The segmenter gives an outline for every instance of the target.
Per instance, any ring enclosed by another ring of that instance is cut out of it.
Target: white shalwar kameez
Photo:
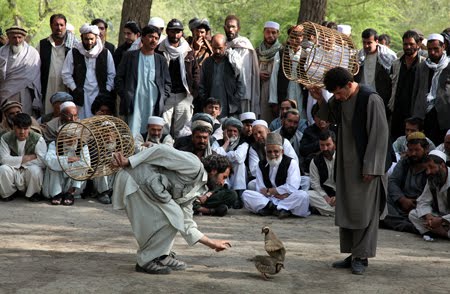
[[[225,151],[223,147],[219,147],[212,150],[219,154],[227,157],[231,163],[233,168],[233,174],[227,179],[227,183],[230,189],[235,190],[245,190],[247,187],[247,172],[245,162],[249,147],[248,143],[245,142],[240,145],[234,150]]]
[[[296,216],[305,217],[309,215],[309,197],[306,191],[299,190],[300,184],[300,172],[298,162],[295,160],[291,160],[285,184],[277,187],[275,183],[275,179],[277,174],[279,165],[269,168],[269,176],[272,187],[276,187],[277,192],[280,194],[290,194],[287,198],[281,200],[273,196],[267,197],[259,192],[260,191],[267,188],[264,183],[262,173],[259,167],[257,170],[256,179],[256,191],[247,190],[243,192],[242,196],[245,208],[252,212],[256,213],[265,207],[268,203],[270,201],[277,206],[277,210],[286,209]]]

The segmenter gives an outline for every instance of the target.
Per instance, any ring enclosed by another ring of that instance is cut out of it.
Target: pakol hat
[[[265,145],[276,145],[283,146],[283,137],[278,133],[269,133],[266,138]]]
[[[7,29],[6,30],[6,34],[20,34],[24,36],[28,35],[27,34],[27,31],[24,29],[18,26],[13,26]]]

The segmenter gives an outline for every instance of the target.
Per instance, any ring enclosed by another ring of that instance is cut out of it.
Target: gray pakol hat
[[[268,133],[266,139],[266,143],[265,141],[266,146],[269,145],[276,145],[283,146],[283,140],[282,136],[278,133]]]

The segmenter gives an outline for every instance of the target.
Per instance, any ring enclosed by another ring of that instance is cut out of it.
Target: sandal
[[[64,201],[63,200],[63,205],[68,206],[70,206],[74,204],[74,196],[71,194],[65,194]]]
[[[57,195],[53,197],[52,196],[51,203],[53,205],[58,205],[62,204],[63,200],[63,196],[61,193]]]

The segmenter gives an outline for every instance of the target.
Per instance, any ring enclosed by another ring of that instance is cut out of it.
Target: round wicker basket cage
[[[126,157],[131,156],[134,152],[134,141],[129,128],[127,124],[118,118],[111,116],[101,115],[81,120],[81,121],[68,123],[62,126],[58,134],[56,142],[56,146],[58,157],[58,161],[62,169],[70,178],[80,181],[98,177],[111,175],[121,168],[112,165],[112,157],[115,152],[122,152]]]
[[[282,64],[283,71],[287,79],[303,84],[305,86],[323,86],[323,75],[330,69],[336,67],[342,67],[346,69],[355,76],[358,72],[359,68],[357,54],[358,52],[351,38],[335,30],[310,22],[306,22],[292,28],[286,45],[283,51]]]

